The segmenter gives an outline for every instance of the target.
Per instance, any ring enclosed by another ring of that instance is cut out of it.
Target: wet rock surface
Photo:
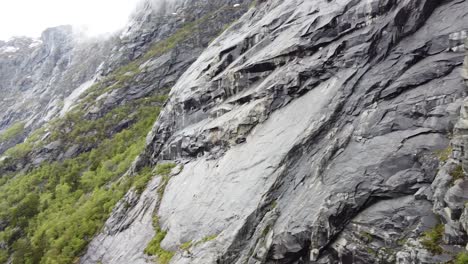
[[[439,202],[454,209],[446,210],[455,223],[451,224],[444,218],[445,229],[444,242],[455,246],[454,252],[459,244],[466,244],[465,231],[458,222],[465,200],[463,183],[438,191],[444,169],[437,173],[441,161],[437,154],[449,146],[451,132],[457,122],[466,87],[460,75],[464,59],[463,44],[466,33],[468,6],[466,1],[344,1],[266,1],[250,11],[212,44],[184,74],[171,91],[171,97],[148,139],[148,149],[139,161],[154,163],[166,159],[179,159],[186,163],[183,172],[169,181],[158,212],[163,228],[168,232],[162,244],[167,250],[176,250],[183,243],[215,235],[215,241],[192,247],[188,254],[179,250],[172,263],[415,263],[431,263],[451,260],[451,254],[435,256],[418,243],[424,232],[438,224]]]
[[[145,1],[121,36],[91,47],[102,49],[102,54],[85,63],[79,60],[64,61],[77,51],[66,27],[46,32],[39,44],[27,39],[16,39],[14,43],[0,43],[0,67],[16,63],[30,64],[29,54],[53,53],[40,65],[52,80],[62,80],[68,84],[64,91],[38,83],[33,87],[22,79],[12,79],[21,90],[0,85],[0,90],[24,98],[36,97],[45,88],[44,99],[30,109],[49,106],[37,115],[18,111],[23,108],[5,99],[0,110],[0,130],[17,120],[45,120],[61,113],[64,109],[52,97],[74,98],[88,84],[102,80],[120,66],[142,57],[156,43],[164,40],[194,21],[198,21],[196,33],[139,65],[137,74],[124,72],[125,81],[121,88],[105,92],[86,108],[86,118],[95,119],[103,116],[115,105],[145,97],[155,91],[170,90],[170,96],[147,139],[147,146],[128,173],[169,160],[179,163],[180,171],[171,175],[166,186],[157,175],[140,195],[132,189],[114,209],[100,234],[93,239],[80,259],[80,263],[147,263],[155,260],[143,253],[155,233],[152,218],[156,216],[162,229],[168,232],[161,244],[162,249],[176,253],[170,263],[443,263],[467,248],[468,212],[467,148],[468,114],[466,91],[468,57],[465,53],[468,24],[468,3],[464,0],[431,1],[353,0],[319,0],[257,1],[249,7],[251,1],[218,0],[214,1],[180,0],[155,8],[150,1]],[[33,164],[78,155],[80,146],[63,146],[62,142],[50,142],[32,156]],[[443,252],[431,252],[423,243],[424,233],[443,224],[443,233],[439,243]],[[85,71],[76,70],[72,63],[90,65]],[[0,68],[0,77],[17,78]],[[28,67],[18,76],[27,76]]]

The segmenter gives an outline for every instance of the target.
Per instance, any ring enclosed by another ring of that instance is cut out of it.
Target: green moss
[[[453,183],[458,180],[461,179],[463,179],[465,176],[463,169],[461,165],[458,165],[455,169],[450,172],[450,174],[452,177],[452,181]]]
[[[366,248],[367,253],[375,257],[379,256],[378,255],[378,252],[371,248]]]
[[[360,237],[364,240],[365,240],[366,243],[369,243],[373,241],[373,237],[372,234],[362,231],[364,232],[360,232]]]
[[[425,232],[422,240],[421,243],[425,248],[433,254],[437,254],[438,255],[443,253],[443,250],[441,246],[444,230],[444,225],[442,224],[438,224],[433,228]]]
[[[270,206],[270,210],[272,210],[276,208],[278,204],[276,200],[272,202]]]
[[[448,147],[448,148],[441,150],[439,150],[435,152],[438,157],[440,161],[445,162],[450,158],[450,154],[451,155],[453,150],[451,146]]]
[[[218,235],[216,234],[217,235],[213,235],[205,237],[200,241],[203,243],[205,243],[216,239]]]
[[[210,241],[214,240],[219,236],[217,235],[218,234],[214,235],[207,236],[198,241],[194,244],[195,246],[198,245],[209,242]]]
[[[458,254],[453,263],[456,264],[468,264],[468,252],[462,252]]]
[[[182,244],[180,247],[181,250],[187,250],[192,247],[193,242],[192,241],[188,241],[188,242]]]
[[[153,219],[153,225],[156,233],[155,235],[148,245],[145,250],[144,249],[145,254],[152,256],[156,256],[159,264],[166,264],[170,262],[170,261],[174,255],[174,252],[168,251],[164,249],[161,247],[161,243],[164,239],[167,233],[161,229],[159,224],[159,220],[156,216]]]
[[[156,234],[155,236],[148,245],[145,250],[145,254],[152,256],[156,256],[158,260],[158,263],[163,264],[165,264],[169,263],[172,258],[174,254],[174,252],[169,251],[165,250],[161,247],[161,243],[165,237],[166,236],[166,232],[162,231],[159,230]]]
[[[262,232],[262,236],[264,237],[269,233],[271,229],[271,225],[267,225],[263,230]]]
[[[8,141],[14,138],[19,135],[24,134],[25,124],[24,122],[19,122],[14,124],[0,134],[0,143]]]

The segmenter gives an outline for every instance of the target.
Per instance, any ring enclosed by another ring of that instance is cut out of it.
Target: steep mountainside
[[[164,160],[179,160],[185,165],[180,173],[171,177],[157,206],[158,226],[167,233],[161,243],[162,248],[173,250],[185,244],[173,259],[174,263],[332,263],[336,262],[351,263],[436,263],[448,261],[466,246],[465,216],[461,212],[467,197],[463,169],[448,164],[438,171],[439,164],[458,162],[449,158],[449,137],[455,124],[465,88],[459,72],[464,59],[463,46],[468,20],[468,4],[463,1],[267,1],[246,15],[212,44],[173,87],[170,97],[149,137],[144,161],[155,164]],[[418,242],[427,229],[436,234],[433,240]],[[197,243],[208,237],[215,238],[207,243]]]
[[[170,88],[210,42],[248,9],[250,2],[225,0],[213,1],[198,1],[192,0],[171,2],[161,6],[161,1],[148,0],[142,4],[125,30],[121,34],[104,39],[83,39],[68,27],[61,27],[47,30],[40,41],[23,38],[1,44],[5,47],[0,68],[3,76],[1,93],[11,104],[2,105],[3,130],[0,134],[0,233],[0,263],[75,263],[93,236],[102,226],[114,206],[130,188],[141,190],[152,176],[148,167],[135,176],[126,173],[135,158],[144,148],[145,138],[165,101]],[[31,84],[23,86],[19,85],[26,79],[30,79]]]
[[[468,83],[468,2],[464,0],[284,0],[241,1],[175,0],[156,5],[150,0],[143,2],[122,34],[103,41],[75,42],[65,26],[50,31],[54,37],[43,36],[41,43],[19,38],[13,43],[0,43],[0,81],[0,93],[11,99],[45,97],[23,112],[24,105],[11,102],[3,106],[0,141],[0,186],[0,263],[250,263],[468,263],[468,124],[468,101],[465,97]],[[46,51],[56,55],[37,62],[36,55]],[[82,62],[83,54],[92,50],[99,55]],[[63,97],[63,104],[52,102]]]
[[[65,107],[65,98],[71,94],[77,87],[93,78],[98,67],[110,53],[109,47],[113,41],[88,41],[84,43],[79,43],[75,36],[71,27],[65,26],[46,30],[42,35],[41,39],[37,40],[25,38],[16,38],[4,43],[0,43],[0,92],[2,96],[2,103],[0,107],[0,131],[13,125],[21,126],[26,129],[9,144],[0,141],[0,153],[22,140],[27,133],[36,128],[45,121],[49,120]]]

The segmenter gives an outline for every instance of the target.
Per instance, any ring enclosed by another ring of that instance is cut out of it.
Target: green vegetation
[[[373,241],[373,237],[372,234],[362,231],[364,232],[360,232],[360,237],[367,243],[369,243]]]
[[[27,140],[27,141],[17,145],[12,148],[8,149],[4,154],[12,159],[18,160],[23,158],[27,156],[26,155],[30,153],[33,148],[33,146],[32,142]]]
[[[249,7],[250,9],[255,7],[259,4],[258,1],[259,0],[255,0],[251,2]]]
[[[139,176],[135,178],[134,184],[135,190],[136,188],[137,193],[141,194],[144,190],[146,186],[149,181],[153,176],[153,173],[152,173],[150,168],[148,166],[140,171]]]
[[[378,257],[378,252],[371,248],[366,248],[367,253],[375,257]]]
[[[188,241],[188,242],[182,244],[180,247],[181,250],[187,250],[192,247],[193,242],[192,241]]]
[[[270,232],[271,228],[272,228],[270,224],[268,225],[264,228],[262,232],[262,236],[264,237]]]
[[[270,204],[270,210],[271,210],[275,209],[278,205],[277,201],[276,200],[274,201]]]
[[[461,165],[458,165],[454,170],[450,172],[450,174],[452,177],[452,183],[460,179],[463,179],[465,176],[463,169]]]
[[[158,175],[165,176],[169,176],[169,175],[172,170],[172,169],[176,167],[176,164],[174,163],[163,163],[165,164],[160,164],[156,166],[155,174],[156,173]]]
[[[155,171],[145,167],[138,174],[131,177],[124,176],[134,159],[145,147],[145,138],[159,113],[160,107],[167,99],[167,95],[158,95],[129,102],[123,102],[109,109],[105,109],[102,116],[86,116],[87,110],[102,103],[98,98],[102,95],[111,91],[129,86],[143,70],[142,65],[151,58],[164,54],[191,37],[200,29],[201,25],[222,10],[218,10],[184,26],[175,33],[166,39],[154,44],[145,55],[116,70],[103,80],[87,90],[81,97],[82,102],[64,117],[56,119],[34,133],[23,143],[19,144],[5,152],[6,159],[0,162],[0,246],[0,263],[4,263],[11,258],[14,264],[30,264],[75,263],[87,244],[102,227],[115,205],[132,186],[139,192],[143,191],[148,182],[154,174],[162,174],[162,181],[157,193],[162,197],[169,180],[169,173],[176,164],[163,164],[156,167]],[[23,167],[30,162],[31,154],[52,142],[58,142],[62,151],[74,146],[79,146],[80,150],[70,158],[53,162],[44,162],[36,167]],[[156,235],[144,252],[156,256],[161,264],[168,263],[175,253],[161,249],[161,243],[166,235],[155,218]],[[0,142],[8,140],[24,132],[24,123],[18,123],[0,135]],[[197,243],[206,242],[216,238],[216,236],[208,236]]]
[[[156,174],[162,176],[162,180],[157,192],[158,192],[159,198],[160,200],[164,196],[164,192],[169,181],[169,175],[171,171],[176,165],[177,164],[171,163],[167,163],[163,164],[159,164],[156,168]]]
[[[454,264],[468,264],[468,252],[462,252],[458,254],[454,261]]]
[[[218,235],[213,235],[205,237],[203,239],[198,242],[197,243],[197,244],[204,243],[211,241],[216,239]]]
[[[126,122],[127,126],[131,126],[144,115],[158,116],[159,112],[159,108],[167,99],[167,95],[157,95],[135,100],[126,104],[115,107],[102,117],[92,120],[84,119],[84,113],[80,110],[76,110],[67,114],[65,117],[51,121],[47,128],[38,129],[29,136],[26,141],[7,150],[4,155],[9,158],[0,163],[0,167],[7,167],[16,161],[20,160],[24,160],[31,151],[54,141],[61,141],[61,148],[66,149],[74,145],[78,145],[83,149],[92,149],[119,131],[116,130],[122,122]],[[46,134],[46,130],[52,131],[45,141],[40,140]]]
[[[2,133],[0,135],[0,143],[3,142],[8,141],[16,137],[16,136],[24,133],[25,124],[22,122],[18,122],[9,127],[9,128]]]
[[[78,144],[89,146],[91,150],[69,159],[45,164],[26,172],[22,172],[7,178],[2,178],[3,183],[0,187],[0,222],[8,224],[0,233],[0,244],[8,245],[8,251],[4,250],[0,251],[0,263],[4,263],[9,256],[13,256],[13,263],[73,263],[93,236],[100,229],[115,205],[132,186],[138,189],[145,185],[151,176],[149,169],[145,169],[133,177],[122,177],[138,154],[144,149],[146,136],[158,115],[161,98],[156,96],[115,108],[102,118],[95,120],[86,120],[75,111],[62,120],[58,120],[51,125],[53,133],[48,140],[62,140],[65,145]],[[24,143],[7,151],[10,163],[24,156],[33,149],[39,136],[44,131],[39,131]],[[124,118],[130,120],[127,127],[113,134],[109,132]]]
[[[407,243],[408,239],[403,237],[403,238],[397,240],[396,242],[398,246],[403,246]]]
[[[444,225],[442,224],[438,224],[438,225],[431,229],[425,232],[422,240],[421,243],[427,250],[434,254],[438,255],[443,253],[443,250],[441,246],[444,230]]]
[[[174,255],[174,252],[164,250],[161,246],[161,243],[164,239],[167,233],[161,229],[159,224],[159,220],[156,216],[153,219],[153,225],[156,233],[154,237],[150,242],[146,248],[144,252],[148,255],[152,256],[156,256],[158,260],[158,263],[162,264],[166,264],[170,262],[170,261]]]
[[[163,241],[165,237],[167,232],[163,231],[160,226],[158,217],[154,215],[153,220],[153,225],[156,234],[147,246],[145,250],[145,254],[157,257],[159,263],[164,264],[169,263],[173,256],[174,252],[164,250],[161,246],[161,242]],[[155,170],[155,174],[160,175],[162,179],[161,183],[157,191],[159,196],[159,200],[161,200],[164,194],[165,189],[169,181],[169,177],[171,170],[177,165],[174,163],[165,163],[157,165]],[[155,211],[158,212],[157,208]]]
[[[53,129],[49,140],[52,141],[61,140],[71,144],[77,144],[94,145],[99,143],[112,134],[111,132],[117,125],[126,120],[130,123],[139,118],[143,111],[154,111],[156,116],[158,113],[154,110],[155,106],[163,105],[168,96],[155,95],[155,96],[139,99],[117,107],[113,109],[103,116],[94,120],[89,120],[83,119],[84,113],[79,110],[69,113],[63,118],[52,123]],[[133,109],[139,109],[136,111]]]
[[[203,238],[195,243],[194,242],[194,246],[195,246],[211,241],[216,239],[218,235],[210,235],[212,236],[208,236]]]
[[[211,241],[216,239],[218,235],[213,235],[205,237],[198,241],[194,243],[193,241],[189,241],[183,244],[179,247],[182,250],[187,250],[193,246],[195,246]]]
[[[439,150],[435,152],[438,157],[440,161],[445,162],[450,158],[450,154],[451,155],[453,150],[451,146],[448,147],[448,148],[441,150]]]
[[[0,263],[6,263],[8,259],[8,252],[6,250],[0,249]]]

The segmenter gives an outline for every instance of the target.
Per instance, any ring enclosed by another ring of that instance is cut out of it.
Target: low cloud
[[[42,32],[47,28],[67,24],[72,25],[82,33],[91,36],[104,34],[116,31],[125,26],[130,16],[138,4],[141,4],[139,0],[71,0],[67,1],[59,0],[5,0],[0,3],[0,39],[6,40],[14,36],[18,36],[39,37]],[[154,5],[157,6],[159,1],[155,1]]]

